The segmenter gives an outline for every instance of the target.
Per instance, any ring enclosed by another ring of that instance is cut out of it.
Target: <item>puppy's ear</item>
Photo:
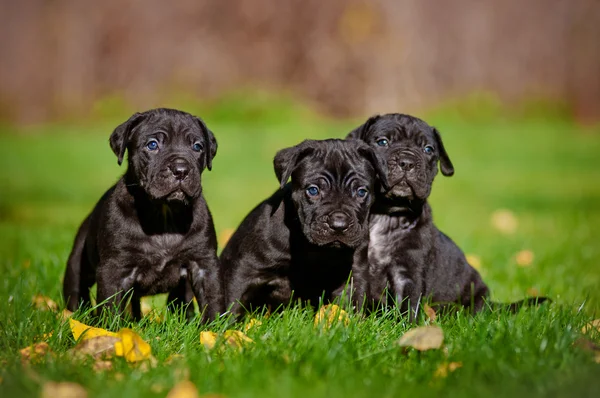
[[[366,146],[359,149],[359,153],[365,157],[371,164],[375,170],[378,178],[382,185],[385,190],[390,189],[387,177],[387,167],[386,163],[376,151],[370,147]]]
[[[215,137],[211,130],[209,130],[204,122],[199,117],[193,117],[199,125],[203,133],[203,136],[205,143],[208,146],[204,152],[205,156],[205,164],[209,171],[212,170],[212,160],[216,154],[218,145]]]
[[[117,157],[118,159],[118,164],[121,166],[127,146],[132,136],[132,130],[146,117],[141,113],[134,113],[128,120],[117,127],[110,136],[109,141],[111,148]]]
[[[277,152],[273,160],[275,173],[280,183],[280,187],[283,188],[291,176],[297,165],[302,159],[314,151],[314,147],[311,146],[312,140],[306,140],[301,143],[293,147],[283,149]]]
[[[435,128],[433,128],[434,137],[436,142],[436,146],[438,147],[440,156],[440,168],[444,176],[452,176],[454,173],[454,168],[452,163],[444,147],[439,131]]]
[[[365,140],[366,136],[367,133],[369,129],[381,116],[380,115],[376,115],[371,117],[365,122],[365,123],[351,131],[347,136],[346,139],[356,139]]]

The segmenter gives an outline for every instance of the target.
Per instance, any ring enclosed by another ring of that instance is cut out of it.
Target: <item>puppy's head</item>
[[[443,175],[450,176],[454,174],[454,168],[445,149],[439,132],[420,119],[411,116],[399,114],[386,114],[386,115],[370,117],[365,123],[349,133],[347,138],[362,140],[375,150],[381,156],[385,159],[387,165],[389,189],[384,189],[383,194],[389,199],[425,200],[430,195],[432,183],[438,171],[438,161]]]
[[[373,149],[359,141],[329,140],[318,141],[306,140],[299,145],[279,151],[274,158],[275,173],[283,189],[287,181],[291,176],[292,199],[296,208],[303,233],[309,242],[320,246],[345,247],[356,248],[367,234],[369,209],[373,202],[374,184],[378,178],[387,186],[385,165]]]
[[[159,200],[186,202],[201,195],[201,174],[205,167],[210,170],[217,148],[217,143],[214,136],[201,119],[181,111],[161,108],[141,113],[136,113],[125,122],[116,128],[110,137],[110,146],[117,157],[119,166],[122,162],[127,149],[128,153],[128,174],[134,180],[133,184],[139,185],[152,199]]]

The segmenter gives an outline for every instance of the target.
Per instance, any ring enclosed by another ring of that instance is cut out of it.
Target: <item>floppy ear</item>
[[[440,168],[444,176],[452,176],[454,173],[454,168],[452,163],[444,147],[439,131],[435,128],[433,128],[434,138],[435,136],[436,146],[438,147],[440,155]]]
[[[387,167],[386,163],[374,149],[370,147],[364,147],[359,149],[359,153],[363,155],[372,165],[376,172],[380,182],[385,190],[390,189],[387,177]]]
[[[314,147],[311,146],[312,140],[306,140],[301,143],[293,147],[283,149],[277,152],[273,160],[275,173],[280,183],[280,187],[283,188],[287,182],[300,160],[314,151]]]
[[[204,122],[198,117],[193,117],[199,125],[203,133],[203,136],[205,143],[208,146],[204,152],[205,156],[205,164],[209,171],[212,170],[212,160],[216,154],[218,145],[215,137],[213,133],[209,130]]]
[[[131,137],[133,129],[146,117],[140,113],[134,113],[128,120],[117,127],[110,136],[109,141],[111,148],[117,157],[118,159],[118,164],[121,165],[123,160],[126,149]]]
[[[371,117],[365,122],[365,123],[351,131],[346,137],[346,139],[357,139],[364,140],[369,129],[373,124],[375,122],[381,117],[380,115],[376,115]]]

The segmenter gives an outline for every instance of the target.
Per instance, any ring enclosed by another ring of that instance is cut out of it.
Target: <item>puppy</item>
[[[455,170],[445,149],[439,131],[420,119],[403,114],[388,114],[372,117],[350,133],[347,138],[360,140],[368,144],[385,159],[388,171],[387,178],[390,189],[378,189],[375,203],[371,211],[368,255],[369,261],[368,270],[361,270],[368,275],[368,287],[363,287],[370,302],[376,304],[402,303],[403,310],[411,309],[411,314],[415,315],[421,299],[427,297],[435,303],[457,303],[476,311],[481,310],[490,292],[477,271],[468,264],[462,251],[450,238],[437,229],[433,222],[431,209],[427,201],[430,194],[433,181],[439,168],[444,176],[452,176]],[[509,305],[513,310],[524,303],[520,302]],[[542,302],[546,298],[530,299]]]
[[[368,220],[369,210],[374,200],[373,196],[375,180],[379,178],[384,186],[386,173],[383,163],[372,149],[361,141],[331,140],[319,141],[307,140],[296,146],[279,151],[274,158],[274,166],[281,188],[259,205],[245,218],[224,249],[221,258],[226,284],[227,303],[232,304],[232,312],[239,315],[245,310],[252,310],[265,306],[272,309],[288,304],[292,298],[318,305],[321,300],[328,302],[341,295],[349,280],[353,265],[367,263]],[[291,183],[286,183],[291,176]]]
[[[110,145],[120,164],[128,150],[128,168],[123,177],[105,193],[79,229],[67,265],[63,288],[64,298],[69,310],[74,311],[81,305],[90,305],[90,288],[97,282],[97,302],[112,307],[119,304],[124,310],[125,294],[131,293],[132,316],[136,319],[141,319],[140,300],[142,296],[169,292],[168,302],[171,307],[186,303],[188,318],[194,315],[192,300],[196,296],[204,320],[212,319],[223,311],[222,283],[216,249],[217,245],[213,221],[202,193],[201,174],[206,167],[210,170],[217,148],[217,140],[201,119],[180,111],[168,109],[156,109],[141,113],[137,113],[115,129],[110,138]]]

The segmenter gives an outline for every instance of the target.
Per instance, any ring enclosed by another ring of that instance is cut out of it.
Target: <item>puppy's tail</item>
[[[511,313],[516,313],[524,307],[528,307],[539,306],[545,303],[553,303],[551,299],[547,297],[529,297],[515,302],[509,303],[488,302],[488,304],[492,310],[497,311],[497,310],[510,312]]]

